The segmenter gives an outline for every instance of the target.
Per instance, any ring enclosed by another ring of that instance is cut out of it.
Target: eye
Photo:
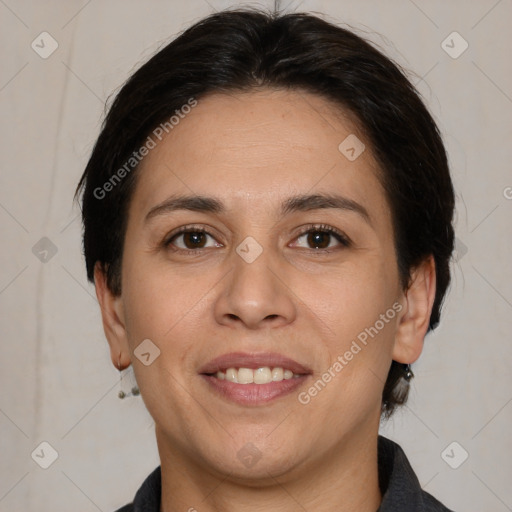
[[[330,249],[341,245],[347,247],[350,245],[349,239],[333,227],[322,225],[317,226],[310,226],[298,236],[293,246],[320,250]]]
[[[313,226],[307,226],[291,245],[294,247],[299,247],[308,249],[329,251],[329,250],[339,246],[346,247],[350,245],[349,239],[339,231],[332,227],[324,225],[315,225]],[[215,238],[203,228],[197,227],[184,226],[178,231],[171,234],[164,242],[164,246],[176,251],[187,252],[195,252],[199,250],[215,247],[224,247],[221,243],[217,242]]]
[[[170,246],[176,250],[191,251],[213,247],[221,247],[222,245],[215,240],[207,231],[201,228],[187,228],[185,227],[170,236],[165,242],[165,246],[169,247]]]

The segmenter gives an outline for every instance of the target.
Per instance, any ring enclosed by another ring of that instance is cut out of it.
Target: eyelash
[[[172,233],[167,237],[164,240],[162,244],[164,247],[183,254],[197,254],[204,249],[210,249],[208,248],[186,249],[172,247],[172,243],[174,239],[181,235],[189,233],[202,233],[214,238],[212,234],[202,227],[191,225],[187,225]],[[296,235],[295,240],[308,233],[321,233],[330,235],[337,239],[341,246],[346,248],[351,246],[351,240],[341,232],[331,226],[323,224],[312,224],[307,226]],[[315,252],[330,253],[338,249],[336,248],[306,248]]]

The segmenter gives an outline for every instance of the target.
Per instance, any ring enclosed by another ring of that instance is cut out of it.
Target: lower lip
[[[262,384],[238,384],[225,380],[221,380],[213,376],[201,374],[211,388],[225,398],[233,402],[243,405],[256,405],[265,404],[271,401],[289,394],[298,388],[303,384],[309,375],[304,375],[290,379]]]

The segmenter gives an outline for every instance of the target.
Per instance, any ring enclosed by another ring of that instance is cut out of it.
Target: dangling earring
[[[120,352],[119,356],[117,368],[118,368],[120,381],[119,380],[120,387],[120,391],[118,392],[118,396],[121,400],[129,396],[137,396],[141,393],[139,389],[136,385],[132,387],[130,392],[126,393],[122,388],[122,381],[123,377],[122,375],[123,369],[121,368],[121,364],[120,360],[121,358],[121,354]]]
[[[411,368],[409,364],[404,364],[403,367],[403,377],[406,381],[410,381],[414,376],[414,375]]]

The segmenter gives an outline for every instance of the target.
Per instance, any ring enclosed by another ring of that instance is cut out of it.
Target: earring
[[[129,396],[137,396],[141,393],[137,385],[133,386],[132,387],[129,393],[126,393],[122,388],[122,384],[123,374],[122,376],[123,369],[122,369],[120,360],[121,358],[121,354],[119,354],[119,356],[117,368],[118,368],[120,381],[119,380],[120,387],[120,391],[118,392],[118,396],[121,400]]]
[[[410,381],[414,376],[414,375],[409,364],[404,364],[403,367],[403,373],[404,371],[403,377],[406,381]]]

